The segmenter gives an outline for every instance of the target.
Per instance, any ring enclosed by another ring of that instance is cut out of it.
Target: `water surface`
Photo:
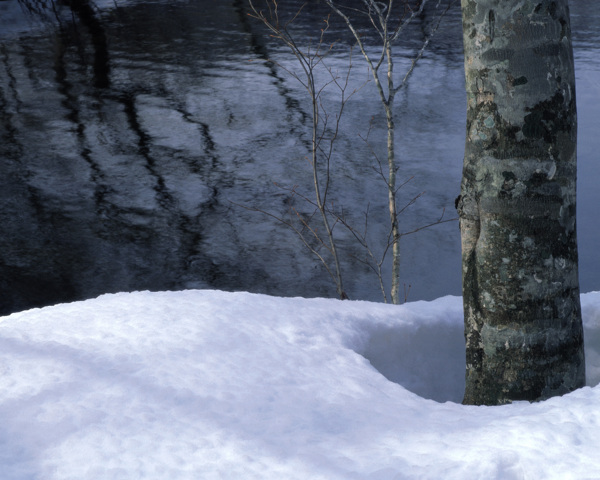
[[[310,196],[312,179],[306,158],[310,141],[309,100],[301,85],[285,71],[298,69],[293,57],[250,17],[246,1],[116,1],[78,2],[72,11],[67,2],[1,0],[0,7],[0,219],[2,227],[0,238],[0,311],[5,312],[125,290],[203,288],[249,291],[288,296],[336,296],[328,275],[292,231],[271,216],[242,208],[251,207],[285,219],[295,212],[307,219],[313,212],[309,204],[289,197],[291,188]],[[459,189],[464,139],[465,102],[459,8],[450,11],[407,86],[397,97],[397,140],[401,183],[412,178],[400,192],[402,206],[425,192],[400,218],[405,232],[440,218],[454,216],[454,201]],[[387,235],[386,196],[372,153],[385,154],[383,116],[372,84],[367,84],[348,102],[332,159],[331,201],[358,228],[364,228],[367,209],[369,238],[380,255],[379,241]],[[580,0],[572,2],[579,104],[579,230],[582,291],[600,290],[599,225],[596,219],[599,138],[596,119],[600,108],[600,6],[596,2]],[[410,301],[460,293],[460,252],[458,224],[451,222],[402,238],[402,281]],[[338,225],[347,292],[352,299],[382,300],[377,281],[361,261],[365,254]],[[410,28],[397,46],[396,69],[399,79],[422,41],[434,12],[430,11]],[[324,14],[318,4],[310,3],[293,31],[304,45],[314,42]],[[332,21],[328,39],[339,40],[327,63],[339,73],[348,67],[350,41],[343,26]],[[368,76],[361,58],[354,55],[350,89],[362,85]],[[329,87],[322,98],[333,116],[338,93]],[[369,145],[360,139],[369,134]]]

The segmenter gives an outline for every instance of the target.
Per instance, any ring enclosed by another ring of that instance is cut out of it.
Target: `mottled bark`
[[[575,85],[568,4],[567,0],[550,1],[506,0],[462,0],[467,100],[467,131],[461,195],[457,202],[460,218],[463,258],[463,284],[467,370],[464,404],[502,404],[517,400],[539,400],[566,393],[584,385],[585,375],[581,313],[579,297],[575,217],[576,195],[576,118]]]

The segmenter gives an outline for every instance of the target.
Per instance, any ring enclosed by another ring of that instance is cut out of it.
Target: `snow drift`
[[[450,297],[398,306],[322,299],[284,298],[214,291],[108,294],[93,300],[27,311],[0,319],[0,469],[4,480],[112,479],[278,479],[363,479],[569,479],[600,478],[600,387],[600,292],[582,295],[589,386],[565,396],[534,404],[522,402],[500,407],[476,407],[459,405],[464,385],[464,370],[461,299]]]

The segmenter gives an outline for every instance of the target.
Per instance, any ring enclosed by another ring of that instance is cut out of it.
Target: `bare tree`
[[[438,26],[443,16],[454,2],[449,3],[432,25],[430,31],[409,67],[397,85],[394,73],[394,55],[393,46],[407,25],[422,13],[428,0],[379,1],[371,0],[361,0],[362,7],[357,8],[346,6],[333,0],[325,0],[326,4],[344,21],[357,43],[358,47],[369,67],[385,114],[387,130],[387,166],[383,168],[383,163],[378,160],[380,173],[387,186],[392,256],[391,293],[391,301],[396,304],[400,303],[400,269],[401,257],[400,240],[403,235],[399,223],[398,191],[401,186],[397,185],[398,160],[396,155],[395,140],[394,104],[396,95],[407,83],[418,61],[422,56]],[[378,54],[371,54],[367,49],[363,36],[356,27],[356,17],[366,18],[378,36],[380,41]],[[438,8],[441,0],[437,4]]]
[[[369,135],[362,137],[376,162],[374,169],[386,185],[390,223],[390,227],[386,240],[377,242],[380,248],[374,248],[368,240],[369,206],[366,207],[364,227],[358,229],[347,216],[345,211],[328,199],[330,181],[332,177],[331,164],[334,144],[338,137],[341,118],[347,103],[358,89],[350,90],[350,74],[353,67],[351,51],[347,69],[341,74],[328,66],[327,58],[334,46],[325,42],[325,35],[329,27],[329,17],[325,18],[317,42],[301,48],[290,31],[292,24],[302,12],[306,4],[285,20],[281,18],[277,0],[264,0],[265,11],[259,9],[249,0],[253,17],[259,20],[269,29],[271,36],[286,45],[296,58],[301,68],[299,73],[280,65],[285,70],[305,88],[311,101],[311,139],[310,156],[314,193],[314,200],[300,192],[296,187],[286,188],[291,197],[298,198],[314,208],[314,213],[305,217],[291,205],[289,219],[263,210],[245,207],[269,215],[291,228],[322,263],[334,281],[340,298],[347,298],[344,289],[337,242],[333,232],[336,225],[341,224],[361,246],[366,255],[354,257],[374,272],[377,277],[384,301],[388,300],[383,274],[383,266],[391,250],[392,256],[392,276],[390,292],[391,302],[396,303],[406,299],[407,289],[400,297],[400,240],[402,236],[408,235],[437,224],[457,219],[443,219],[444,215],[430,223],[409,231],[400,231],[399,216],[423,194],[418,194],[402,206],[398,206],[398,191],[413,178],[406,180],[399,184],[396,179],[397,164],[394,143],[395,128],[393,107],[395,95],[406,83],[440,23],[442,15],[438,17],[399,84],[395,84],[393,71],[394,63],[392,45],[405,26],[423,10],[424,3],[414,12],[405,2],[406,8],[400,16],[400,24],[390,31],[392,2],[386,5],[365,1],[366,6],[372,5],[376,10],[367,8],[363,13],[371,20],[382,40],[382,50],[380,55],[372,59],[352,21],[334,2],[327,0],[327,5],[343,18],[353,34],[371,73],[385,111],[387,130],[387,159],[382,161],[370,143]],[[330,115],[323,101],[323,93],[331,85],[338,89],[339,101],[335,115]],[[314,227],[312,222],[315,213],[321,217],[325,233]],[[326,80],[318,84],[315,74],[317,67],[327,72]],[[331,254],[331,261],[321,253],[322,246]],[[382,80],[384,73],[387,78]]]
[[[338,136],[343,111],[349,99],[357,90],[349,91],[349,80],[352,64],[350,60],[347,71],[341,76],[326,65],[325,59],[334,44],[327,45],[324,38],[329,26],[328,18],[325,19],[316,44],[303,47],[298,45],[288,28],[303,10],[304,5],[291,17],[285,20],[280,19],[279,6],[277,0],[265,0],[266,13],[258,8],[249,0],[254,17],[261,21],[269,30],[272,36],[287,46],[298,61],[301,70],[299,74],[290,69],[284,69],[306,89],[311,102],[311,132],[310,161],[314,194],[314,202],[304,195],[300,196],[314,206],[321,218],[325,232],[324,236],[312,226],[310,221],[312,217],[306,218],[301,215],[292,207],[293,214],[301,225],[270,214],[294,230],[302,241],[321,262],[335,282],[337,294],[342,299],[348,298],[344,289],[338,250],[333,231],[338,220],[328,205],[328,198],[331,176],[330,169],[334,143]],[[322,101],[323,92],[331,85],[338,89],[340,98],[337,111],[331,124],[331,118]],[[315,70],[322,66],[328,73],[327,81],[319,84],[315,77]],[[333,265],[321,254],[318,246],[325,246],[331,255]],[[293,196],[299,195],[295,187],[289,190]],[[313,245],[311,239],[316,240],[318,247]]]

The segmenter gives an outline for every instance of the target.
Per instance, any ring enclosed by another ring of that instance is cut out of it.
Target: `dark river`
[[[290,188],[311,197],[311,173],[306,159],[310,142],[310,104],[305,90],[287,71],[298,72],[297,62],[249,14],[246,0],[82,1],[17,0],[0,1],[0,314],[119,291],[207,288],[250,291],[285,296],[336,296],[328,274],[293,232],[274,218],[310,217],[313,209],[297,196],[291,199]],[[452,7],[407,85],[396,97],[398,169],[401,207],[424,192],[400,217],[405,233],[440,218],[452,219],[460,181],[464,140],[465,103],[459,6]],[[581,291],[600,290],[600,226],[595,209],[600,205],[600,162],[600,1],[571,0],[578,87],[579,127],[579,188],[578,219]],[[329,200],[361,232],[368,212],[367,232],[375,253],[381,255],[387,232],[386,194],[372,154],[385,155],[384,116],[372,81],[348,101],[332,158]],[[411,301],[460,294],[460,252],[458,223],[450,221],[402,238],[401,280]],[[351,299],[382,300],[377,280],[363,262],[365,253],[339,224],[336,228],[347,292]],[[433,6],[410,27],[396,45],[396,70],[399,80],[422,42],[435,12]],[[293,28],[299,45],[313,44],[323,23],[323,7],[313,0]],[[338,41],[328,58],[328,66],[341,73],[348,67],[350,41],[344,27],[332,19],[326,41]],[[354,52],[349,91],[362,85],[368,77],[364,61]],[[323,93],[323,103],[334,119],[338,92],[330,85]],[[385,280],[389,278],[389,265],[384,265]],[[377,45],[365,36],[370,49]]]

